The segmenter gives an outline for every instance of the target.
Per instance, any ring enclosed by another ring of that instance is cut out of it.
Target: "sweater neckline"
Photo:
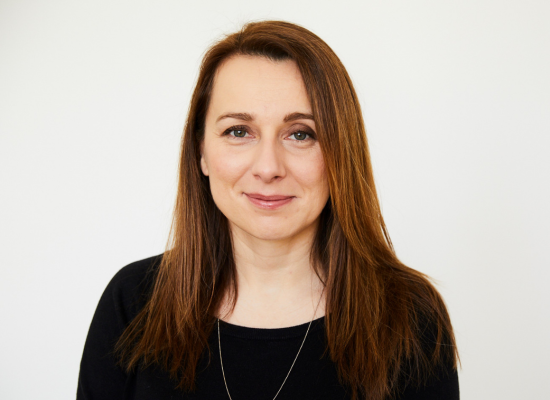
[[[283,340],[298,337],[305,335],[308,326],[310,322],[294,326],[279,328],[255,328],[236,325],[220,320],[220,334],[223,336],[230,336],[248,339],[269,340]],[[312,321],[309,333],[316,331],[324,327],[324,323],[325,317],[323,316]]]

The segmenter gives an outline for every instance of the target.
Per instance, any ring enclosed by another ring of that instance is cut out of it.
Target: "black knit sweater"
[[[177,383],[171,380],[166,372],[154,367],[127,374],[117,365],[113,352],[114,345],[125,328],[143,306],[160,256],[156,256],[133,263],[121,269],[110,282],[100,300],[89,330],[81,362],[77,393],[77,400],[162,400],[167,399],[224,400],[229,399],[224,383],[220,364],[217,329],[213,331],[209,341],[211,353],[205,352],[199,364],[195,392],[187,393],[174,389]],[[275,396],[286,376],[302,342],[309,323],[291,327],[274,329],[251,328],[234,325],[221,321],[220,326],[223,363],[227,384],[233,400],[253,399],[270,400]],[[349,399],[349,390],[339,383],[335,366],[325,353],[324,317],[313,321],[304,345],[292,370],[277,399]],[[422,388],[407,387],[396,399],[451,400],[459,399],[458,374],[451,366],[445,366]]]

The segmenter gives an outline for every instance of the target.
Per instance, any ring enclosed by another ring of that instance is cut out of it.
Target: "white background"
[[[0,399],[74,399],[81,354],[87,330],[100,295],[111,277],[126,264],[164,251],[175,193],[179,142],[192,89],[203,52],[216,39],[253,19],[282,19],[301,24],[323,38],[341,58],[354,81],[362,103],[381,202],[397,253],[405,263],[434,277],[448,305],[455,328],[462,361],[460,380],[462,399],[548,399],[550,368],[549,212],[550,150],[550,4],[547,0],[375,1],[148,1],[0,0]]]

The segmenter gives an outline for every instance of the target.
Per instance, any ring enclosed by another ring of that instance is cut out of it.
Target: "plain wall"
[[[175,195],[179,142],[201,55],[210,43],[253,19],[282,19],[301,24],[323,38],[337,53],[349,71],[361,100],[383,210],[397,253],[405,263],[434,277],[447,303],[456,332],[462,363],[460,380],[462,399],[540,399],[548,397],[550,318],[549,264],[550,142],[550,3],[544,0],[388,1],[122,1],[0,0],[0,316],[0,399],[74,399],[81,355],[87,331],[99,297],[112,276],[125,264],[164,252]]]

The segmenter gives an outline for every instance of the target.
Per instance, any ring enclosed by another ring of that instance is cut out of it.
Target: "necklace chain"
[[[282,389],[288,378],[300,353],[302,348],[304,344],[318,308],[322,298],[322,292],[318,303],[314,313],[313,318],[308,325],[306,333],[296,356],[284,380],[276,394],[272,400],[275,400]],[[232,400],[228,387],[225,375],[222,358],[221,344],[220,335],[220,320],[218,317],[217,322],[218,338],[220,361],[225,387],[230,400]]]

